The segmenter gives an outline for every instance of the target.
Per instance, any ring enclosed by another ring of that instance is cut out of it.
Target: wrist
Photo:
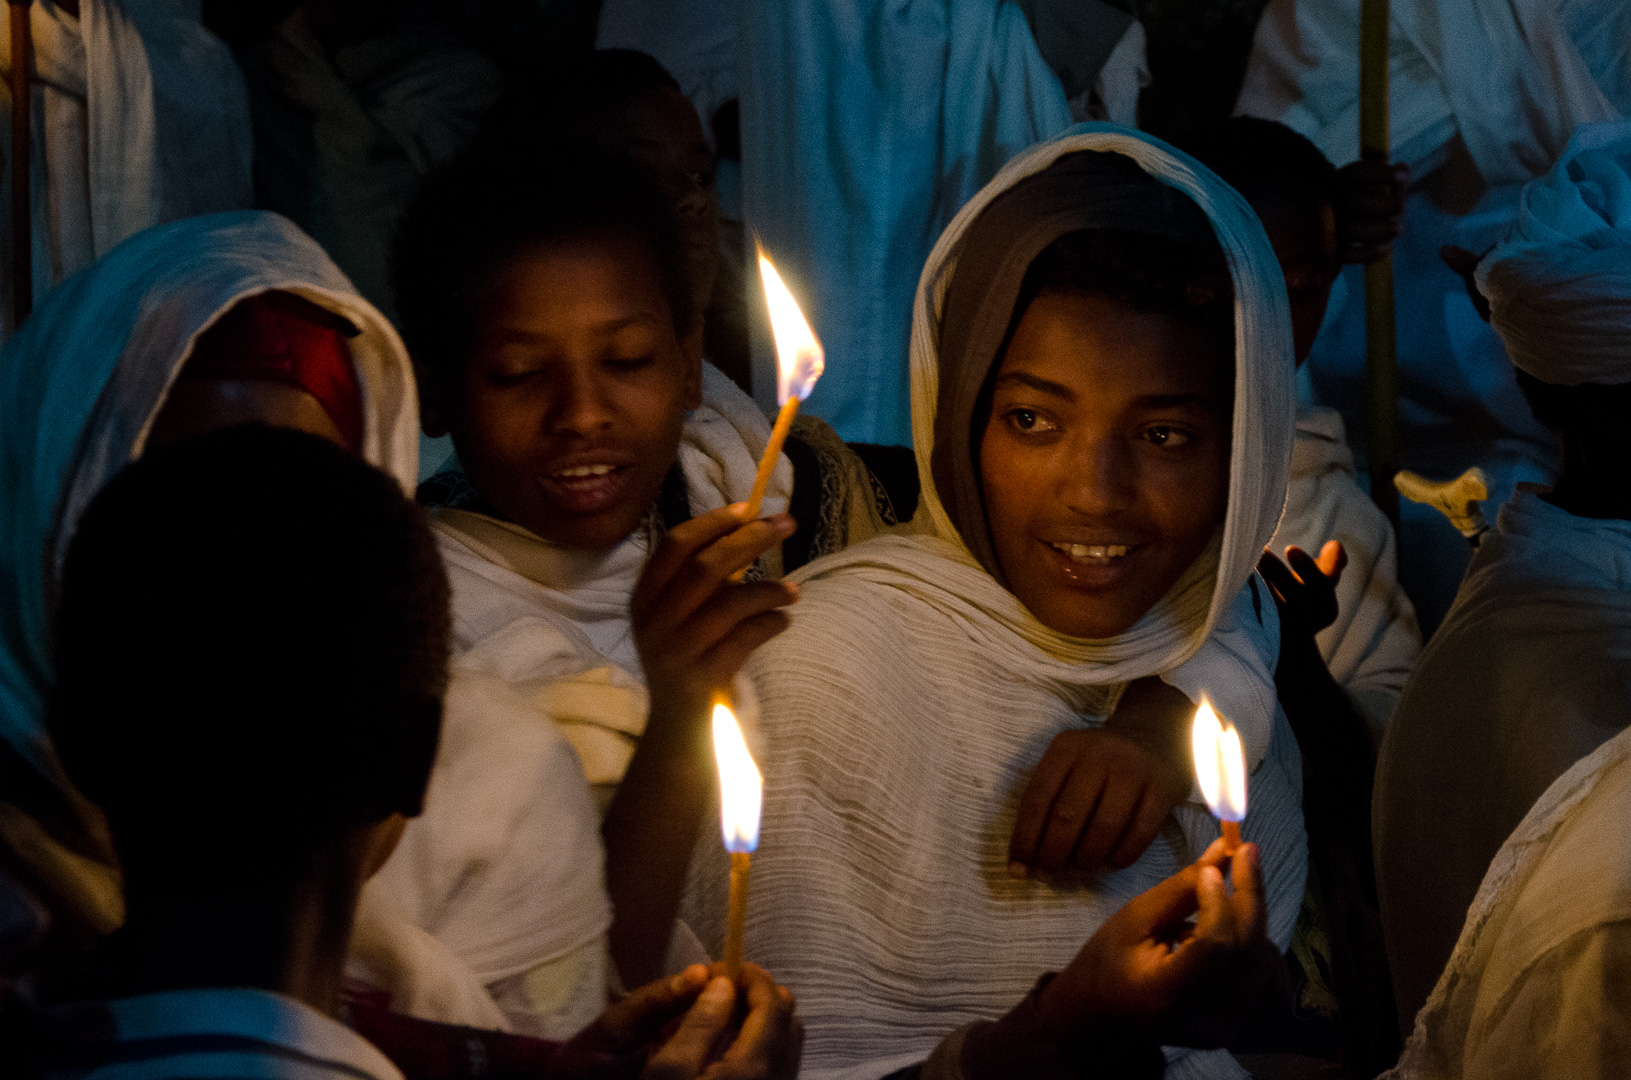
[[[998,1070],[979,1075],[1033,1075],[1011,1068],[1016,1059],[1038,1070],[1034,1075],[1051,1077],[1054,1073],[1039,1071],[1042,1065],[1052,1063],[1061,1076],[1161,1077],[1166,1062],[1157,1041],[1138,1025],[1120,1022],[1112,1016],[1085,1016],[1079,1006],[1073,1009],[1060,1003],[1054,974],[1045,974],[1022,1002],[987,1030],[971,1034],[965,1046],[965,1066],[970,1054],[969,1043],[981,1064]],[[1022,1047],[1031,1047],[1029,1055]]]

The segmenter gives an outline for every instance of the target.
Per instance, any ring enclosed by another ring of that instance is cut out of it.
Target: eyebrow
[[[1150,395],[1138,398],[1134,404],[1140,408],[1158,409],[1177,408],[1191,406],[1210,407],[1213,403],[1213,399],[1205,395],[1190,392],[1164,395]]]
[[[1073,402],[1076,400],[1076,394],[1069,388],[1061,384],[1022,372],[1005,372],[998,377],[996,385],[1001,386],[1015,384],[1023,385],[1038,392]]]

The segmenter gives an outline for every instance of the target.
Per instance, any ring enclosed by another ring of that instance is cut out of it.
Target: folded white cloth
[[[1631,381],[1631,121],[1581,126],[1550,171],[1523,189],[1517,219],[1504,241],[1479,262],[1477,284],[1490,302],[1492,323],[1501,335],[1514,365],[1544,382],[1570,386],[1586,383],[1617,384]]]

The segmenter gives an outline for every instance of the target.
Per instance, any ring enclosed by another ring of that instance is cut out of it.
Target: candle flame
[[[824,369],[824,352],[798,305],[762,248],[758,252],[758,261],[778,356],[778,404],[784,405],[791,399],[806,400]]]
[[[721,815],[724,846],[729,853],[751,853],[757,846],[762,806],[762,777],[748,749],[735,716],[725,704],[715,704],[712,717],[714,747],[721,781]]]
[[[1240,822],[1245,817],[1247,810],[1246,774],[1242,744],[1238,732],[1233,725],[1220,719],[1204,698],[1195,715],[1192,731],[1192,745],[1198,784],[1212,813],[1222,821]]]

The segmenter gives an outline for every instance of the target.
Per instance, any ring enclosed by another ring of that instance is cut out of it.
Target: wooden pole
[[[21,326],[31,312],[33,279],[32,272],[31,143],[31,47],[30,0],[8,0],[10,17],[11,133],[12,302],[13,330]]]
[[[1394,477],[1400,467],[1399,398],[1393,269],[1391,254],[1365,266],[1365,290],[1367,361],[1368,459],[1372,500],[1385,512],[1397,532],[1399,517],[1399,502]],[[1360,143],[1362,159],[1387,162],[1391,157],[1388,88],[1389,0],[1361,0],[1360,69]]]

